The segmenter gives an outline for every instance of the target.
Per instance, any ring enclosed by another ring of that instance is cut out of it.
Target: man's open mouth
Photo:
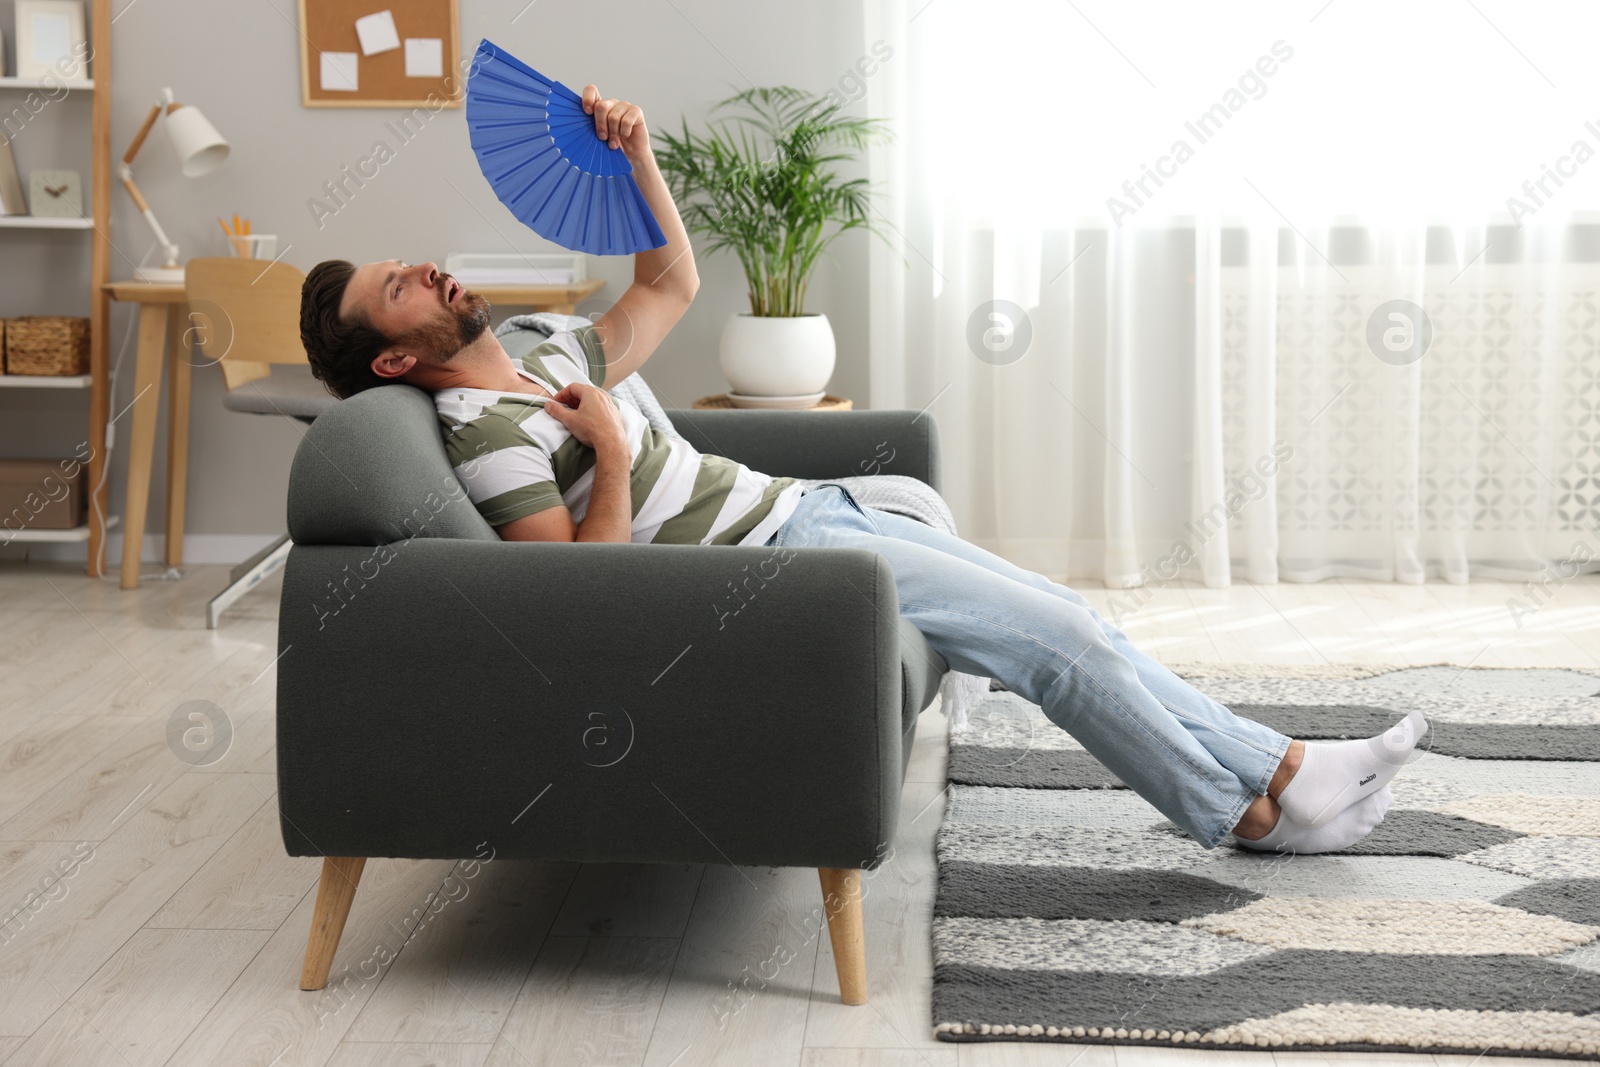
[[[447,283],[446,295],[445,299],[447,304],[451,304],[461,291],[461,285],[452,278]]]

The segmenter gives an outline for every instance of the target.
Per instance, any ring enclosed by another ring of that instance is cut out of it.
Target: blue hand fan
[[[525,225],[564,248],[600,255],[625,255],[666,245],[666,240],[633,176],[633,170],[622,149],[613,149],[596,134],[593,116],[584,112],[581,96],[563,84],[547,78],[485,39],[480,44],[467,85],[466,116],[471,144],[482,171],[500,201]]]

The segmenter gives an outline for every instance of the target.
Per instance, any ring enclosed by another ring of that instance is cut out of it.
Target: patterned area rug
[[[976,709],[969,732],[951,739],[947,812],[937,843],[938,884],[933,923],[935,1029],[941,1039],[1460,1053],[1592,1058],[1600,1051],[1600,673],[1429,667],[1376,672],[1359,668],[1179,670],[1198,688],[1240,713],[1300,739],[1328,739],[1374,735],[1415,707],[1430,719],[1424,755],[1400,771],[1386,822],[1347,852],[1299,857],[1248,852],[1230,842],[1206,851],[1116,779],[1035,706],[1009,692],[995,691]]]

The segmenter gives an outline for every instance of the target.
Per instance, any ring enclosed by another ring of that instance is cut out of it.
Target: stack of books
[[[586,280],[585,256],[577,255],[452,253],[446,258],[445,271],[466,286],[570,285]]]

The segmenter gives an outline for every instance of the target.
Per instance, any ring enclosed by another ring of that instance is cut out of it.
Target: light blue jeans
[[[901,615],[911,622],[954,670],[995,679],[1042,710],[1127,785],[1206,848],[1214,848],[1237,823],[1253,799],[1263,793],[1292,739],[1228,710],[1137,649],[1122,632],[1107,622],[1076,592],[917,520],[860,505],[842,485],[825,483],[804,493],[795,510],[766,543],[772,546],[862,547],[883,554],[894,575]]]

